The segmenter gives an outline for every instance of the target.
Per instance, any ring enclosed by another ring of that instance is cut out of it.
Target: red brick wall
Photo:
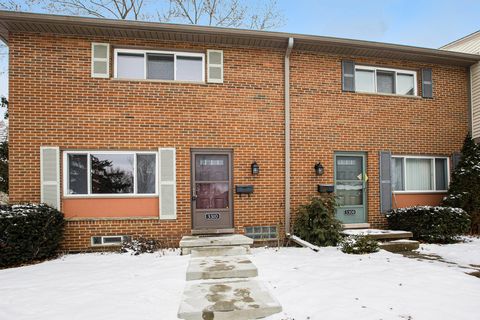
[[[284,148],[283,51],[262,49],[209,46],[133,39],[108,39],[29,34],[10,35],[10,198],[12,202],[40,201],[39,146],[44,145],[58,146],[62,149],[155,150],[159,147],[175,147],[177,151],[177,221],[166,221],[138,219],[70,221],[67,226],[66,248],[79,250],[88,247],[91,235],[122,234],[153,236],[173,241],[190,232],[190,148],[230,148],[234,150],[234,184],[255,184],[255,193],[251,198],[234,196],[234,215],[236,231],[241,232],[244,226],[283,224],[284,182]],[[384,219],[379,213],[378,150],[390,150],[397,154],[422,154],[449,155],[460,147],[467,129],[467,74],[465,68],[396,61],[349,58],[361,62],[389,67],[414,68],[431,67],[433,72],[435,99],[423,99],[341,92],[341,57],[293,51],[291,59],[292,145],[292,211],[315,194],[317,183],[333,183],[333,151],[364,151],[368,157],[368,221],[375,226],[384,226]],[[130,46],[138,48],[192,50],[204,52],[208,48],[224,50],[225,82],[221,84],[188,84],[147,81],[124,81],[108,79],[94,79],[90,77],[90,45],[94,42],[108,42],[113,46]],[[325,167],[325,175],[316,177],[312,166],[320,160]],[[260,176],[252,177],[249,166],[254,159],[261,167]]]

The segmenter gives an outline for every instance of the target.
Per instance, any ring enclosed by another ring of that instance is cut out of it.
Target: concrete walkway
[[[233,319],[237,320],[258,319],[280,312],[282,308],[278,301],[271,295],[266,287],[259,281],[251,278],[258,276],[258,270],[248,257],[253,240],[242,235],[229,235],[227,236],[203,237],[188,236],[181,239],[180,246],[183,254],[191,254],[191,259],[187,271],[186,278],[189,282],[185,289],[178,313],[179,318],[189,320],[224,320]]]

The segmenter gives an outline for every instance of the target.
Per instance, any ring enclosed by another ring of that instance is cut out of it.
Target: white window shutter
[[[41,203],[44,203],[59,210],[60,210],[60,156],[58,147],[40,147],[40,165],[41,187]]]
[[[159,148],[159,201],[160,219],[176,219],[176,152],[175,148]]]
[[[108,43],[92,43],[91,54],[92,54],[91,65],[91,76],[97,78],[109,78],[110,54],[110,47]]]
[[[223,64],[223,50],[207,50],[207,82],[212,83],[223,83],[224,75],[223,76],[224,71]]]

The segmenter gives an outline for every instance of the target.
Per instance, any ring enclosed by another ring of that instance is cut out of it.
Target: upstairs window
[[[157,51],[133,50],[127,49],[115,49],[115,78],[122,79],[164,80],[173,81],[205,82],[204,69],[204,54],[200,53],[171,52]]]
[[[355,65],[355,91],[360,92],[374,93],[393,94],[414,96],[417,95],[416,76],[416,71],[379,68],[367,66]]]
[[[424,192],[435,191],[444,192],[448,189],[449,179],[449,173],[448,158],[442,157],[402,157],[394,156],[392,159],[392,184],[395,191]]]

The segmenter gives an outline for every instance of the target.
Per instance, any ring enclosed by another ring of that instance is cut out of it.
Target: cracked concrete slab
[[[249,246],[253,244],[253,239],[239,234],[233,234],[231,235],[227,235],[210,237],[192,236],[185,236],[181,239],[180,244],[181,249],[183,254],[189,254],[192,248],[202,247],[221,246]]]
[[[195,283],[188,284],[185,290],[178,314],[179,318],[187,320],[231,320],[256,319],[265,317],[282,311],[280,303],[271,295],[266,287],[258,281],[252,280],[238,280],[232,281]]]
[[[228,256],[245,255],[250,253],[250,246],[210,246],[208,247],[198,247],[190,249],[192,258],[198,257],[219,256]]]
[[[212,279],[235,278],[241,278],[256,277],[258,273],[256,266],[245,256],[226,256],[224,257],[214,257],[192,258],[187,269],[186,278],[188,280]]]

